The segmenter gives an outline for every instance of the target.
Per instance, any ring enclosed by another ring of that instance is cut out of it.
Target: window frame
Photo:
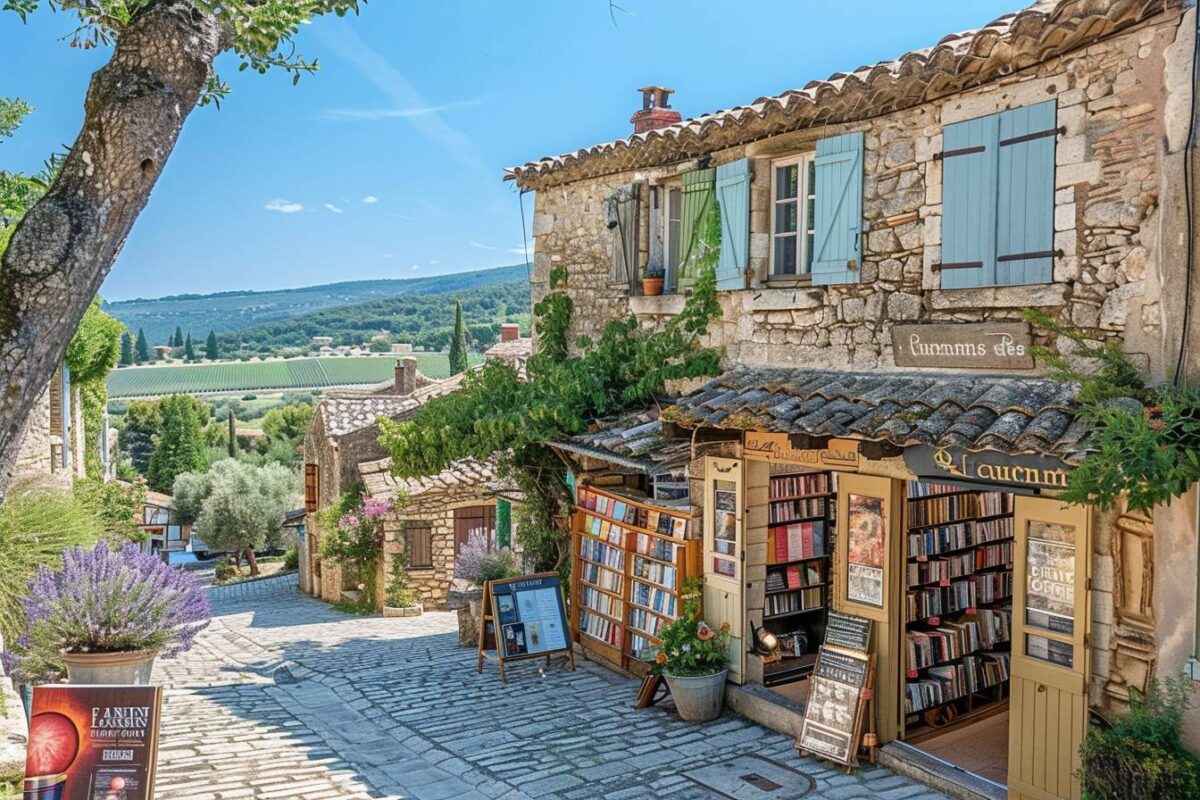
[[[810,218],[808,201],[810,192],[815,200],[815,190],[811,175],[815,161],[815,151],[810,150],[770,160],[770,189],[768,214],[770,219],[770,231],[768,281],[811,281],[812,269],[810,236],[815,235],[814,220]],[[794,233],[776,231],[777,209],[782,202],[795,202],[797,206],[797,228],[794,234],[797,238],[796,253],[796,273],[777,272],[776,251],[776,239],[780,236]],[[797,164],[797,195],[784,201],[777,198],[778,180],[778,169]]]
[[[671,197],[675,195],[677,217],[675,222],[679,229],[679,236],[682,237],[682,180],[678,178],[670,178],[653,185],[649,213],[658,217],[658,239],[651,238],[652,245],[657,245],[659,253],[651,253],[648,265],[655,264],[655,255],[659,256],[664,278],[662,294],[678,294],[679,264],[672,266],[671,261],[675,251],[671,246]],[[675,249],[681,248],[681,243],[677,243]]]
[[[405,556],[409,560],[408,569],[413,570],[430,570],[435,569],[434,559],[433,534],[434,526],[424,519],[404,520]],[[417,533],[424,533],[427,537],[426,548],[429,563],[419,564],[413,563],[413,535]]]

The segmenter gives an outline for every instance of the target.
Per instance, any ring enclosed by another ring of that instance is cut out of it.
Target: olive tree
[[[253,550],[279,547],[282,543],[284,514],[298,501],[299,484],[296,474],[276,463],[256,466],[233,459],[218,461],[207,473],[184,473],[177,478],[174,485],[176,511],[183,523],[193,523],[206,543],[215,550],[232,552],[239,564],[242,555],[246,556],[252,576],[259,573]]]
[[[52,0],[0,0],[0,9],[26,17],[44,5],[78,17],[80,25],[73,42],[84,47],[111,43],[111,60],[93,75],[85,98],[83,127],[44,193],[16,225],[0,258],[0,374],[5,384],[0,396],[0,491],[4,488],[19,447],[22,425],[60,362],[72,335],[147,202],[189,114],[198,104],[220,98],[229,90],[212,69],[215,56],[229,50],[241,57],[241,68],[265,72],[272,68],[287,70],[295,80],[317,66],[294,52],[292,44],[300,26],[317,14],[357,12],[364,0]],[[20,117],[10,108],[7,117]]]

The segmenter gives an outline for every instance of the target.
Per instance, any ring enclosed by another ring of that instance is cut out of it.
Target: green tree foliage
[[[714,269],[703,268],[682,312],[659,330],[641,329],[634,317],[610,321],[597,340],[581,337],[577,351],[567,349],[571,316],[570,298],[559,288],[566,276],[561,269],[551,274],[551,292],[534,307],[541,347],[528,364],[528,380],[522,383],[512,365],[489,361],[481,370],[466,374],[462,391],[430,400],[409,421],[380,420],[381,443],[391,454],[394,471],[403,478],[434,474],[466,455],[484,459],[496,453],[507,454],[507,471],[535,494],[521,521],[521,541],[534,552],[539,568],[559,567],[566,550],[554,520],[567,503],[562,471],[542,443],[586,430],[587,420],[649,405],[661,394],[667,381],[718,374],[719,352],[702,346],[700,339],[720,310],[716,297]]]
[[[102,478],[102,465],[100,447],[107,396],[105,379],[120,359],[122,336],[127,335],[123,324],[101,310],[102,302],[98,296],[87,310],[74,336],[68,344],[65,358],[71,374],[72,381],[80,390],[84,431],[84,458],[87,475],[94,478]]]
[[[453,333],[451,338],[449,354],[449,367],[451,376],[465,372],[468,366],[467,343],[467,336],[461,302],[456,300]]]
[[[189,331],[184,346],[184,357],[189,362],[195,362],[197,359],[191,335]]]
[[[47,161],[44,169],[33,175],[0,170],[0,257],[4,254],[9,240],[19,222],[29,208],[43,196],[61,163],[61,157],[55,156]],[[33,108],[20,99],[0,97],[0,141],[13,135]]]
[[[314,409],[311,405],[297,403],[268,411],[263,418],[262,428],[265,435],[271,440],[282,440],[295,444],[304,438],[313,417]]]
[[[152,355],[143,329],[139,328],[136,343],[136,355],[137,363],[141,364],[152,360]]]
[[[215,331],[210,330],[207,339],[205,349],[205,357],[209,360],[217,360],[220,356],[220,348]]]
[[[280,546],[283,542],[282,524],[285,513],[298,502],[299,485],[295,473],[277,464],[257,466],[233,459],[226,459],[215,463],[209,471],[180,474],[173,487],[177,513],[183,522],[194,522],[198,532],[214,550],[245,554],[250,564],[252,574],[259,574],[253,551]]]
[[[197,408],[198,402],[192,397],[177,395],[159,400],[162,427],[149,462],[147,476],[151,487],[157,491],[169,493],[177,476],[183,473],[202,470],[207,467],[207,448],[203,434],[203,427],[207,419]]]
[[[159,401],[134,401],[127,404],[118,435],[118,445],[123,456],[137,473],[144,475],[148,469],[150,459],[154,451],[154,441],[162,426],[162,418],[159,408]]]
[[[181,326],[177,326],[173,335],[168,343],[171,347],[183,347],[184,343],[184,338]]]
[[[74,494],[100,521],[104,530],[104,538],[115,544],[127,541],[141,542],[145,535],[138,527],[138,515],[146,496],[146,490],[143,484],[117,481],[107,481],[89,477],[77,480],[73,488]]]
[[[132,338],[126,330],[121,336],[121,349],[119,361],[120,366],[132,366],[135,362],[135,358]]]

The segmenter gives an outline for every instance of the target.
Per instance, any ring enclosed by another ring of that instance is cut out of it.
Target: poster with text
[[[847,600],[883,608],[884,557],[886,542],[886,524],[883,499],[850,493],[848,500]]]
[[[842,764],[849,764],[857,752],[862,694],[867,682],[869,662],[868,656],[837,651],[821,646],[810,682],[810,691],[799,738],[797,742],[798,747]]]
[[[56,686],[35,686],[32,701],[24,787],[24,800],[149,800],[153,799],[161,704],[161,688],[150,686]]]
[[[1073,526],[1031,520],[1028,529],[1026,569],[1026,621],[1028,625],[1063,634],[1074,634],[1075,572],[1076,552]]]

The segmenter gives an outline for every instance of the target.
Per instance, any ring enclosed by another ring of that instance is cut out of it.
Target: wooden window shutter
[[[498,548],[510,548],[512,544],[512,506],[510,502],[502,498],[498,498],[496,502],[495,515],[496,543]]]
[[[633,287],[639,278],[638,262],[639,238],[639,184],[634,183],[620,190],[611,200],[613,206],[612,213],[615,223],[612,227],[613,241],[613,251],[610,283],[625,283]]]
[[[939,267],[942,289],[969,288],[994,284],[996,268],[997,160],[999,114],[944,126],[943,135],[943,215],[941,263]]]
[[[682,202],[680,276],[678,283],[679,289],[693,284],[696,276],[696,259],[699,254],[700,244],[704,234],[705,220],[713,199],[716,170],[711,168],[686,172],[682,177]]]
[[[496,509],[494,505],[481,505],[454,509],[455,550],[456,556],[460,551],[462,546],[468,542],[473,531],[483,531],[489,546],[495,546],[496,522]]]
[[[419,521],[405,521],[405,545],[409,568],[416,569],[428,569],[434,566],[433,557],[432,526],[428,523]]]
[[[1035,105],[1006,111],[998,115],[998,159],[996,257],[996,284],[1032,284],[1053,282],[1054,201],[1056,134],[1056,102],[1051,100]]]
[[[750,164],[747,158],[717,167],[715,179],[716,193],[721,219],[721,246],[716,278],[718,290],[736,290],[745,288],[746,272],[749,262],[749,230]]]
[[[814,225],[814,249],[811,274],[813,285],[824,285],[854,283],[860,281],[862,257],[863,135],[860,131],[818,140],[814,160],[816,179]]]
[[[304,467],[304,505],[306,513],[313,513],[319,511],[318,475],[320,467],[316,464],[310,464],[306,463]]]

